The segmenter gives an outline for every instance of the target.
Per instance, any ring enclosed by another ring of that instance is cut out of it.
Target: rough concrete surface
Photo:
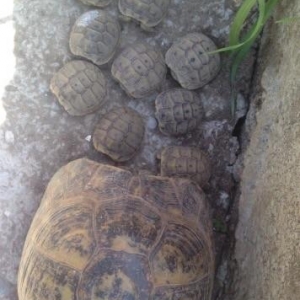
[[[236,244],[235,257],[238,267],[235,278],[235,296],[230,299],[239,300],[296,300],[300,298],[300,187],[299,183],[300,173],[300,80],[299,21],[283,24],[277,24],[273,21],[284,18],[282,17],[300,16],[300,4],[298,0],[292,1],[281,1],[274,18],[269,25],[263,39],[262,54],[259,60],[259,68],[262,72],[261,81],[262,94],[259,101],[253,101],[250,111],[256,111],[256,123],[252,118],[247,123],[247,128],[254,128],[249,135],[249,145],[244,155],[244,169],[241,179],[241,193],[239,205],[239,222],[236,234]]]
[[[0,100],[0,280],[0,299],[16,300],[15,291],[19,261],[25,237],[30,224],[49,179],[61,166],[76,158],[86,156],[102,162],[117,165],[112,160],[94,150],[90,142],[95,123],[106,111],[116,105],[127,105],[135,109],[143,116],[147,127],[142,149],[134,159],[121,166],[136,172],[143,170],[157,174],[159,169],[155,156],[161,147],[169,144],[198,146],[209,153],[213,163],[213,175],[206,190],[212,209],[213,218],[225,228],[231,203],[231,193],[234,183],[232,179],[232,169],[239,146],[236,137],[232,136],[233,125],[230,121],[228,74],[226,64],[226,58],[222,56],[224,67],[216,79],[208,85],[197,91],[204,106],[206,118],[194,133],[177,139],[166,137],[159,132],[154,119],[154,100],[156,95],[140,100],[133,100],[127,97],[110,75],[110,63],[102,68],[109,82],[109,100],[107,106],[96,113],[83,117],[71,117],[60,106],[49,90],[49,83],[52,76],[58,69],[73,58],[68,47],[69,33],[77,17],[91,8],[83,4],[78,0],[2,0],[0,12]],[[120,48],[137,40],[142,40],[159,47],[165,53],[175,39],[189,32],[201,31],[207,34],[221,47],[225,44],[230,22],[239,1],[229,0],[172,0],[166,17],[153,33],[143,32],[135,22],[127,23],[122,22],[122,35]],[[220,257],[226,238],[226,230],[215,228],[216,256]],[[113,0],[105,10],[118,19],[117,0]],[[248,83],[252,73],[251,64],[243,71],[244,81]],[[178,86],[169,74],[163,89]],[[216,294],[221,298],[217,279]]]

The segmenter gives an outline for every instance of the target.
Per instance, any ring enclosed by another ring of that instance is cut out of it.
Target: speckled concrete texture
[[[109,87],[109,100],[107,106],[96,113],[83,117],[71,117],[63,110],[49,90],[49,85],[52,75],[65,63],[73,59],[68,46],[70,29],[78,16],[92,8],[84,5],[78,0],[2,0],[0,12],[0,62],[1,68],[0,77],[0,217],[0,299],[16,300],[15,290],[18,266],[24,240],[30,224],[49,179],[61,166],[76,158],[86,156],[105,163],[117,165],[107,157],[95,151],[90,142],[94,126],[104,113],[114,106],[126,105],[138,111],[144,119],[146,126],[146,132],[142,149],[134,159],[121,166],[134,172],[145,171],[157,174],[159,167],[155,157],[161,147],[169,144],[198,146],[208,152],[213,164],[213,175],[206,190],[212,209],[213,216],[218,222],[225,223],[229,220],[229,207],[231,203],[231,193],[234,183],[232,177],[232,169],[239,146],[236,137],[232,136],[233,125],[230,120],[228,75],[227,60],[222,56],[223,69],[215,80],[203,88],[196,90],[204,106],[206,118],[196,131],[187,136],[175,139],[162,135],[157,128],[154,116],[154,100],[156,95],[140,100],[135,100],[128,97],[111,77],[110,72],[111,63],[101,68],[107,78]],[[125,23],[120,21],[122,28],[121,41],[118,53],[126,45],[139,39],[158,47],[165,53],[175,39],[192,31],[200,31],[211,37],[219,47],[225,44],[230,22],[239,1],[223,0],[172,0],[167,14],[162,23],[158,25],[153,33],[143,32],[135,22]],[[220,257],[226,236],[223,231],[215,230],[216,256]],[[245,94],[252,70],[252,59],[242,73]],[[111,4],[104,9],[113,17],[118,18],[117,0],[113,0]],[[168,73],[163,90],[178,86]]]
[[[300,1],[294,1],[281,1],[274,19],[270,23],[264,37],[262,55],[259,60],[262,73],[261,85],[262,91],[260,105],[254,100],[250,109],[256,111],[256,123],[252,119],[247,123],[247,127],[255,128],[249,137],[250,143],[245,154],[244,164],[245,168],[242,175],[241,192],[239,207],[239,222],[236,234],[236,245],[235,256],[238,268],[235,278],[235,296],[229,299],[242,300],[295,300],[300,298],[300,189],[299,181],[300,175],[300,126],[299,122],[300,110],[300,81],[299,22],[277,24],[273,21],[286,17],[300,15]]]

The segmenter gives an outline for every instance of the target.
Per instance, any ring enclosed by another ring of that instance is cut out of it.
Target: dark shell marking
[[[186,179],[171,179],[153,176],[133,176],[130,172],[84,159],[80,159],[70,163],[58,171],[50,182],[40,206],[34,218],[25,243],[19,269],[18,290],[20,300],[38,300],[61,299],[80,300],[101,299],[124,299],[129,300],[152,299],[178,299],[211,300],[214,266],[212,243],[210,238],[211,230],[207,206],[203,193],[198,186]]]
[[[79,60],[75,60],[68,63],[61,68],[52,78],[50,86],[51,91],[55,94],[59,102],[70,115],[81,116],[95,111],[106,103],[107,87],[106,79],[98,67],[88,62]]]
[[[218,75],[220,67],[220,54],[207,54],[207,52],[216,50],[216,47],[212,40],[206,36],[200,33],[190,33],[176,41],[167,52],[165,57],[166,63],[171,70],[172,76],[179,82],[182,87],[190,90],[199,88],[205,85]]]
[[[139,114],[132,109],[125,107],[121,107],[119,108],[114,108],[101,118],[95,128],[93,135],[93,145],[97,150],[110,156],[113,160],[122,162],[131,159],[139,149],[142,143],[144,135],[144,126],[143,121]]]
[[[194,147],[176,146],[171,146],[164,149],[161,153],[161,175],[171,177],[184,177],[189,178],[195,181],[202,187],[206,185],[211,175],[211,164],[209,159],[207,155],[202,151],[198,148]]]
[[[83,57],[98,65],[102,65],[108,62],[114,55],[119,43],[120,33],[120,27],[117,21],[106,12],[99,10],[93,10],[85,13],[77,19],[71,31],[69,44],[71,52],[75,55]]]
[[[172,89],[161,93],[156,99],[155,103],[156,111],[155,115],[158,121],[160,130],[165,134],[170,135],[177,136],[185,134],[192,131],[197,127],[204,116],[204,111],[199,98],[196,94],[190,91],[182,89]]]
[[[113,62],[111,71],[113,76],[120,84],[129,95],[136,98],[140,98],[148,96],[155,92],[160,90],[165,80],[167,70],[162,53],[158,50],[151,47],[144,43],[136,43],[124,49],[118,57]]]
[[[120,12],[124,15],[132,18],[142,23],[147,27],[151,27],[155,26],[161,22],[167,12],[170,2],[170,0],[119,0],[119,8]]]

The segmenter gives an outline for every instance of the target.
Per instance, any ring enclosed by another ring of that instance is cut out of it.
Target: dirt
[[[0,150],[0,252],[0,299],[17,300],[16,291],[18,265],[24,241],[31,222],[47,184],[51,177],[61,166],[76,158],[87,156],[97,161],[130,169],[135,173],[144,170],[159,175],[159,163],[156,159],[157,152],[166,145],[186,145],[197,146],[208,153],[213,165],[213,175],[205,191],[212,210],[217,265],[214,298],[223,300],[228,282],[228,255],[234,231],[231,215],[236,183],[233,174],[237,170],[233,167],[239,152],[239,140],[234,131],[237,119],[232,120],[229,106],[230,91],[228,80],[228,57],[222,56],[222,69],[216,79],[201,89],[196,90],[205,109],[205,119],[199,128],[189,135],[179,138],[170,138],[159,132],[154,117],[154,100],[157,94],[141,100],[131,100],[111,77],[110,70],[111,63],[101,68],[106,76],[109,86],[109,100],[107,106],[96,113],[83,117],[73,117],[68,115],[58,103],[49,90],[49,83],[54,73],[67,62],[74,58],[69,51],[68,42],[70,30],[76,19],[84,12],[93,9],[76,0],[15,0],[12,8],[10,0],[4,0],[7,9],[0,13],[0,37],[5,50],[0,50],[0,64],[5,67],[0,72]],[[153,33],[142,31],[137,23],[120,21],[122,28],[121,44],[118,53],[126,45],[138,40],[146,41],[150,45],[155,45],[165,52],[177,38],[191,32],[203,32],[212,38],[219,48],[225,45],[233,15],[239,2],[231,0],[184,0],[172,0],[166,17]],[[136,109],[143,117],[147,128],[142,149],[134,159],[124,164],[118,164],[94,150],[90,141],[94,126],[99,118],[115,105],[126,105]],[[248,95],[255,55],[251,55],[241,70],[239,104],[239,118],[243,117],[247,109],[245,99]],[[117,0],[113,0],[105,10],[118,19]],[[178,86],[169,73],[162,90]]]

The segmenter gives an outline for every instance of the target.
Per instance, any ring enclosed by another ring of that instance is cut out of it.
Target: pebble
[[[147,121],[147,128],[152,129],[152,130],[156,128],[157,126],[157,122],[155,118],[153,117],[149,117]]]
[[[12,131],[6,131],[5,134],[5,141],[8,143],[14,143],[15,137],[14,139],[14,135]]]

